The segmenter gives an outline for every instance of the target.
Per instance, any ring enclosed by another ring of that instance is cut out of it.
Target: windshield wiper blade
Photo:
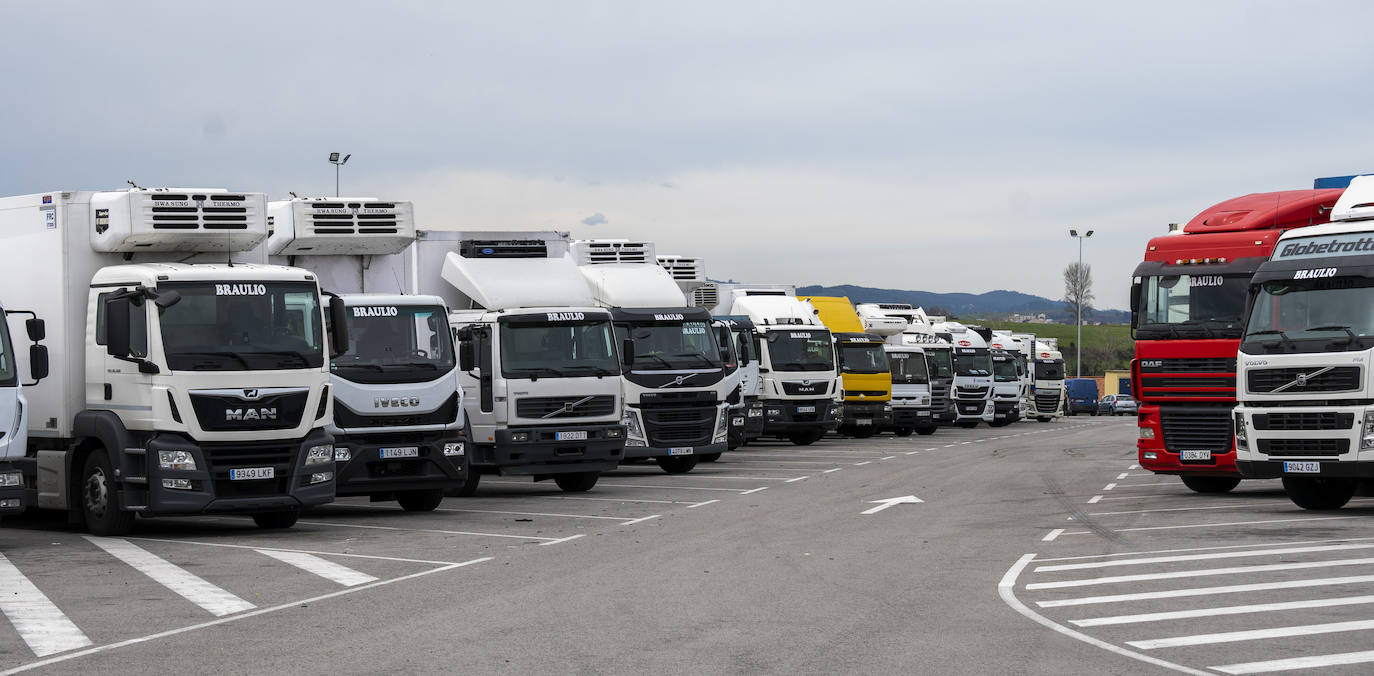
[[[671,356],[677,357],[692,357],[700,360],[706,364],[709,367],[719,368],[721,365],[720,361],[712,360],[702,354],[693,352],[694,353],[678,353]]]
[[[640,362],[641,357],[654,359],[661,363],[665,367],[672,368],[672,364],[667,360],[661,356],[649,354],[640,355],[636,354],[634,360],[636,362]]]
[[[1264,330],[1247,333],[1244,338],[1248,339],[1253,336],[1264,335],[1275,335],[1279,336],[1280,344],[1291,344],[1292,340],[1288,337],[1284,331],[1275,329],[1271,329],[1269,330]]]
[[[1355,344],[1359,337],[1352,331],[1350,326],[1342,325],[1325,325],[1323,326],[1309,327],[1304,329],[1304,331],[1342,331],[1347,334],[1348,338],[1347,345]]]
[[[235,360],[242,365],[245,370],[252,370],[242,354],[236,352],[224,351],[192,351],[190,352],[174,352],[171,356],[182,356],[197,355],[227,358]]]
[[[567,369],[583,369],[593,371],[595,375],[619,375],[621,371],[607,369],[601,366],[586,364],[578,364],[565,367]]]
[[[297,351],[291,350],[281,350],[277,351],[255,351],[253,354],[278,357],[293,357],[297,360],[304,366],[309,366],[309,359],[303,354]]]

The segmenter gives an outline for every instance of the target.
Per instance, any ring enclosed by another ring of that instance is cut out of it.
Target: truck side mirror
[[[627,338],[622,341],[621,357],[623,364],[627,366],[631,365],[635,359],[635,351],[633,339]]]
[[[347,308],[342,300],[336,296],[332,296],[328,307],[330,324],[329,328],[330,354],[331,358],[339,356],[347,352],[349,345]]]
[[[753,359],[752,348],[749,341],[740,342],[738,360],[742,365],[754,360]]]
[[[38,342],[43,340],[46,336],[45,321],[35,317],[29,319],[25,322],[27,333],[31,342]]]
[[[29,347],[30,374],[35,384],[49,375],[49,357],[48,348],[42,345],[34,344]]]
[[[122,297],[111,297],[106,301],[105,310],[106,345],[107,354],[117,358],[128,358],[131,353],[131,328],[130,323],[131,301],[127,295]]]
[[[459,343],[458,349],[459,369],[465,372],[473,371],[476,367],[476,356],[475,345],[469,340],[464,340]]]
[[[1138,314],[1140,307],[1141,282],[1136,282],[1132,284],[1130,301],[1131,323],[1131,328],[1135,329],[1138,323]]]

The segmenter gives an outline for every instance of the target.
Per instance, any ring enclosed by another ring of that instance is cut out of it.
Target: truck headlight
[[[444,456],[451,457],[457,457],[464,456],[465,452],[465,446],[464,442],[449,442],[444,444],[442,452]]]
[[[0,487],[19,487],[23,485],[22,473],[17,471],[0,473]]]
[[[618,427],[606,428],[605,434],[606,438],[613,439],[618,439],[623,437],[623,428]]]
[[[190,490],[194,487],[189,479],[181,478],[165,478],[161,480],[162,488],[180,490]]]
[[[1240,447],[1245,447],[1248,441],[1247,430],[1244,417],[1242,413],[1238,411],[1234,413],[1234,419],[1236,443]]]
[[[891,412],[893,407],[891,403],[886,401],[883,405],[883,410],[886,412]]]
[[[196,470],[197,466],[194,456],[190,451],[182,450],[158,450],[158,461],[160,469],[167,470]]]
[[[622,423],[625,428],[627,437],[644,439],[645,435],[639,420],[639,416],[635,410],[631,409],[626,409],[623,414],[622,419]]]
[[[334,447],[334,454],[336,462],[346,462],[351,460],[351,452],[349,448],[340,446],[341,447]]]
[[[519,443],[523,442],[527,442],[529,439],[529,432],[525,431],[520,431],[511,433],[511,441]]]
[[[311,474],[310,484],[314,484],[332,481],[334,477],[334,472],[317,472]]]
[[[305,463],[306,466],[334,462],[336,457],[335,448],[330,444],[314,445],[308,448]]]
[[[725,441],[728,435],[728,431],[730,412],[728,408],[718,406],[717,421],[713,435],[713,443],[718,443],[721,441]]]
[[[1363,426],[1362,435],[1360,446],[1361,450],[1365,450],[1374,448],[1374,416],[1367,412],[1365,415],[1365,422]]]
[[[1153,427],[1141,426],[1138,430],[1139,439],[1154,439],[1155,435]]]

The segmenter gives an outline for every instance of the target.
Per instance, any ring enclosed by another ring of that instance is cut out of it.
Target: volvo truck
[[[596,306],[591,290],[573,258],[567,233],[547,231],[419,231],[412,255],[417,292],[439,296],[450,310],[449,320],[458,338],[459,379],[468,429],[468,477],[458,495],[470,495],[477,489],[481,473],[532,477],[536,481],[552,479],[564,492],[590,491],[602,473],[617,468],[625,447],[621,372],[633,359],[633,342],[617,344],[610,311]]]
[[[1353,497],[1360,481],[1374,479],[1374,329],[1374,176],[1355,177],[1331,211],[1329,224],[1289,231],[1280,236],[1269,261],[1260,264],[1249,284],[1249,311],[1239,345],[1238,406],[1234,409],[1236,464],[1243,478],[1279,478],[1292,502],[1308,510],[1340,509]]]
[[[974,428],[981,422],[993,423],[994,409],[992,396],[993,374],[993,363],[988,346],[982,335],[959,322],[944,321],[936,323],[933,327],[937,334],[946,332],[953,347],[954,386],[953,397],[956,417],[955,424],[965,428]]]
[[[1247,288],[1251,277],[1270,255],[1278,238],[1286,231],[1326,223],[1341,189],[1325,189],[1258,193],[1227,200],[1202,211],[1188,223],[1148,242],[1143,260],[1134,271],[1131,305],[1135,356],[1132,365],[1132,391],[1138,402],[1138,452],[1141,468],[1160,474],[1178,475],[1189,489],[1205,493],[1227,492],[1239,484],[1240,475],[1235,463],[1233,412],[1236,396],[1236,356],[1243,330]]]
[[[336,496],[368,496],[372,501],[395,500],[407,511],[429,511],[438,507],[446,493],[462,489],[467,477],[462,400],[448,312],[439,296],[416,295],[408,265],[415,234],[412,203],[406,201],[338,197],[332,198],[299,198],[268,202],[269,235],[267,242],[268,261],[308,269],[327,289],[339,295],[325,299],[328,307],[340,302],[346,309],[350,345],[346,353],[331,360],[333,420],[328,430],[334,438]]]
[[[701,455],[716,460],[728,448],[729,404],[742,402],[742,388],[738,377],[727,377],[726,355],[730,350],[730,336],[712,330],[709,310],[684,305],[684,295],[668,272],[658,264],[652,242],[604,239],[572,241],[572,252],[598,306],[610,309],[618,339],[633,347],[624,375],[625,459],[652,458],[666,473],[677,474],[691,471]]]
[[[301,509],[331,501],[335,491],[328,358],[348,346],[341,307],[329,310],[335,321],[327,332],[318,277],[304,269],[267,265],[263,243],[267,236],[265,194],[205,189],[134,189],[119,191],[60,190],[0,199],[0,232],[7,258],[0,268],[0,301],[10,313],[23,312],[51,333],[52,373],[27,391],[28,451],[20,462],[24,485],[36,507],[66,511],[70,521],[102,536],[129,532],[136,516],[247,513],[263,528],[293,526]]]
[[[25,385],[32,387],[48,375],[49,365],[47,347],[43,344],[46,328],[44,320],[37,318],[36,313],[21,311],[7,311],[0,307],[0,315],[7,320],[0,323],[0,515],[20,513],[33,503],[28,497],[22,469],[27,450],[29,403],[22,390]],[[21,363],[9,326],[12,320],[22,327],[30,342],[27,358],[27,373],[22,373]]]
[[[1062,417],[1066,400],[1065,391],[1065,369],[1063,355],[1058,349],[1056,340],[1051,338],[1040,338],[1035,341],[1034,360],[1031,365],[1033,381],[1033,395],[1035,403],[1034,417],[1038,422],[1047,423]]]
[[[822,323],[831,331],[835,341],[836,359],[841,375],[841,410],[837,432],[858,438],[872,437],[878,431],[892,426],[891,374],[883,344],[883,335],[864,332],[866,328],[847,297],[830,297],[813,296],[799,298],[813,305]],[[900,331],[907,323],[895,318],[873,318],[872,324],[886,336]]]

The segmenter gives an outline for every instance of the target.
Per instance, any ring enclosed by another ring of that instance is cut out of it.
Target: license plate
[[[745,424],[745,418],[737,416],[732,418],[732,425],[739,426]]]
[[[797,413],[814,413],[816,410],[816,406],[797,406]]]
[[[764,411],[757,409],[747,411],[748,417],[762,417]]]
[[[694,452],[694,447],[673,447],[669,449],[669,455],[675,456],[678,455],[692,455]]]
[[[273,467],[259,467],[255,468],[239,468],[230,470],[230,480],[239,480],[273,479],[275,476]]]
[[[1283,463],[1285,473],[1320,473],[1320,463],[1313,461],[1287,461]]]
[[[930,411],[925,410],[921,410],[916,412],[917,417],[924,416],[928,416],[930,415]]]
[[[379,449],[379,454],[382,459],[402,458],[416,458],[419,454],[419,447],[392,447],[390,448],[383,448]]]
[[[855,423],[860,426],[871,425],[874,422],[870,419],[856,419]]]
[[[1179,452],[1181,460],[1185,461],[1194,460],[1211,460],[1212,455],[1210,450],[1183,450]]]
[[[562,431],[556,433],[556,441],[563,441],[584,440],[588,439],[588,431]]]

